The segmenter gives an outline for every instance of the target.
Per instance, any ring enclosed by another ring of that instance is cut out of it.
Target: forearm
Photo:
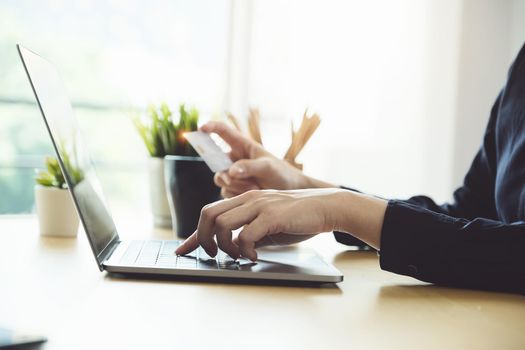
[[[387,206],[387,201],[379,198],[351,191],[339,191],[334,196],[334,206],[330,210],[331,216],[330,220],[334,223],[334,230],[349,234],[363,241],[379,251],[380,247],[382,226]]]
[[[313,178],[314,177],[305,176],[305,178],[303,184],[300,188],[334,188],[339,187],[335,185],[324,181]]]

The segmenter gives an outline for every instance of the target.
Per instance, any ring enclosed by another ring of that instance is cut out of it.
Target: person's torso
[[[525,111],[525,44],[517,57],[510,71],[507,83],[500,102],[499,110],[495,126],[496,165],[495,192],[495,203],[499,219],[505,222],[525,221]]]

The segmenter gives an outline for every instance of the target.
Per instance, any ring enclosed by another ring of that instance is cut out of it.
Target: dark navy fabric
[[[405,200],[389,200],[382,230],[380,260],[382,269],[409,276],[428,282],[453,286],[518,292],[525,293],[525,127],[524,119],[525,101],[525,45],[509,70],[506,84],[495,101],[481,147],[464,179],[464,184],[454,192],[454,200],[451,204],[438,205],[428,197],[418,196]]]

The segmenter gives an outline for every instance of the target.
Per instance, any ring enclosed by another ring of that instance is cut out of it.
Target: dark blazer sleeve
[[[525,293],[525,222],[522,221],[508,224],[486,218],[464,219],[438,213],[404,201],[390,200],[386,212],[381,236],[380,263],[382,269],[396,273],[413,277],[423,281],[450,286]]]
[[[454,200],[451,204],[437,205],[430,198],[423,196],[413,197],[407,200],[391,200],[388,204],[382,229],[381,244],[379,253],[381,268],[393,272],[414,277],[427,282],[460,287],[497,290],[525,293],[525,222],[521,221],[510,223],[499,221],[495,206],[494,194],[496,171],[495,125],[501,93],[493,107],[482,145],[471,166],[464,180],[464,184],[454,194]]]

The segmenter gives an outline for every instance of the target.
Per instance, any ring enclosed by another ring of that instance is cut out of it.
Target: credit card
[[[221,150],[219,146],[215,143],[208,133],[206,133],[199,131],[189,132],[184,134],[184,136],[213,172],[218,172],[227,170],[232,164],[232,162],[228,155]]]

